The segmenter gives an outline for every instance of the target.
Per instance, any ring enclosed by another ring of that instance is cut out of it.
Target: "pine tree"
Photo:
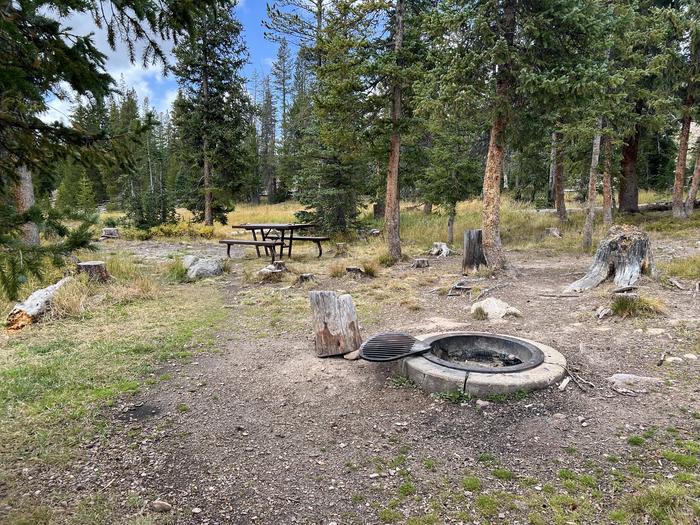
[[[267,194],[268,202],[276,202],[277,198],[276,151],[276,136],[277,126],[276,111],[270,83],[270,79],[267,75],[263,80],[263,86],[262,103],[260,107],[260,134],[258,146],[259,146],[259,167],[263,185]]]
[[[229,2],[208,10],[196,19],[192,38],[179,44],[173,51],[178,61],[174,69],[181,91],[177,123],[183,138],[187,141],[194,155],[193,162],[201,168],[201,176],[190,178],[188,207],[204,220],[206,225],[212,225],[215,218],[225,221],[225,213],[232,208],[232,197],[240,188],[247,161],[242,152],[248,125],[247,116],[248,99],[240,72],[247,59],[247,52],[241,37],[241,26],[231,13]]]
[[[286,135],[288,106],[292,79],[292,69],[291,54],[286,39],[281,38],[276,59],[272,66],[272,72],[273,83],[277,91],[277,95],[280,105],[281,138],[283,143]]]

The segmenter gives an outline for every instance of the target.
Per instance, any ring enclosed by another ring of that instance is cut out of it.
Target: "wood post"
[[[473,272],[478,270],[480,266],[487,266],[487,262],[484,254],[482,236],[482,230],[478,229],[473,229],[464,231],[464,247],[462,265],[462,271],[463,275]]]
[[[312,313],[312,321],[315,337],[315,349],[317,357],[323,357],[347,354],[358,349],[362,343],[356,311],[351,296],[347,294],[338,296],[334,291],[311,291],[309,296]]]
[[[89,261],[85,262],[77,263],[77,274],[83,273],[87,274],[89,280],[99,282],[104,282],[108,281],[110,277],[107,270],[105,262],[101,261]]]

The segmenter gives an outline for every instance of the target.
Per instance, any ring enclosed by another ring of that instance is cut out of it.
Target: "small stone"
[[[343,355],[343,358],[347,360],[355,360],[359,359],[360,355],[360,353],[359,349],[354,351],[353,351]]]
[[[167,502],[166,501],[157,499],[158,500],[153,501],[151,506],[154,511],[163,513],[168,512],[172,510],[172,505]]]
[[[673,356],[665,358],[665,362],[672,364],[680,364],[684,362],[682,358]]]
[[[688,353],[683,355],[683,358],[690,360],[697,360],[698,358],[699,357],[695,354],[692,353]]]
[[[369,478],[372,479],[378,478],[380,475],[377,473],[373,473],[369,475]]]
[[[586,427],[590,424],[586,421],[585,421],[581,423],[582,428],[583,427]]]
[[[586,419],[586,418],[582,416],[578,416],[577,419],[579,423],[583,423]]]
[[[198,514],[202,512],[202,509],[197,507],[195,507],[191,509],[193,514]]]
[[[480,399],[477,399],[475,403],[476,403],[476,406],[480,408],[484,408],[492,404],[488,401]]]
[[[498,518],[501,519],[505,519],[506,516],[504,512],[503,514],[502,512],[498,514]]]
[[[552,417],[556,419],[564,419],[567,417],[562,413],[554,413]]]

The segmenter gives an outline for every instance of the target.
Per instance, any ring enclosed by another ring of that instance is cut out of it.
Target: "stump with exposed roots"
[[[600,243],[593,262],[585,276],[566,287],[564,291],[581,291],[594,288],[611,277],[616,285],[625,287],[633,285],[642,274],[653,275],[655,271],[649,237],[647,233],[637,227],[628,225],[612,226],[606,237]]]

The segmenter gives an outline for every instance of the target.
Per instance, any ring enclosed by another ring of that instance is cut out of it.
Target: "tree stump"
[[[648,234],[635,226],[625,225],[611,227],[606,237],[600,243],[593,262],[585,276],[566,287],[564,291],[581,291],[594,288],[612,276],[616,285],[622,287],[632,286],[642,274],[652,275],[655,271]]]
[[[36,322],[48,311],[51,301],[58,290],[72,279],[71,277],[65,277],[56,283],[48,287],[33,292],[24,302],[16,304],[7,317],[7,329],[13,331],[18,330],[29,324]]]
[[[365,273],[363,269],[358,267],[346,267],[346,272],[352,275],[354,279],[359,279],[365,276]]]
[[[477,271],[480,266],[487,266],[487,262],[485,256],[483,248],[482,233],[482,229],[471,229],[464,232],[464,249],[462,263],[462,271],[463,275]]]
[[[418,258],[414,260],[412,267],[415,268],[425,268],[429,267],[429,260],[426,258]]]
[[[428,253],[430,255],[435,255],[438,257],[447,257],[448,255],[452,255],[452,251],[449,246],[443,242],[434,242],[432,247]]]
[[[119,232],[117,228],[103,228],[101,232],[100,240],[109,239],[116,239],[120,238]]]
[[[315,278],[314,274],[310,273],[304,273],[299,275],[296,281],[296,284],[302,284],[310,282],[314,282]]]
[[[348,248],[346,243],[336,243],[336,248],[335,257],[346,257],[348,254]]]
[[[85,273],[90,281],[101,282],[107,282],[110,277],[107,270],[105,262],[101,261],[89,261],[85,262],[77,263],[77,274]]]
[[[270,265],[275,268],[273,269],[276,271],[285,272],[289,270],[286,266],[286,262],[284,261],[275,261]]]
[[[318,357],[323,357],[347,354],[358,349],[362,343],[356,311],[351,296],[347,294],[338,296],[334,291],[312,291],[309,295],[312,313],[312,322],[315,335],[315,352]]]

